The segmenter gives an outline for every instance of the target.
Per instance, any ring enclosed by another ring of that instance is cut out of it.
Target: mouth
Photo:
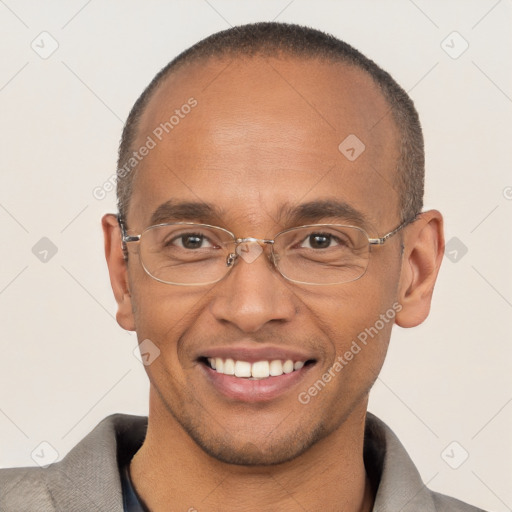
[[[298,371],[305,367],[309,367],[315,363],[314,359],[304,360],[295,360],[289,359],[283,360],[279,359],[263,360],[252,362],[230,358],[212,357],[202,357],[198,360],[210,369],[219,374],[236,377],[237,378],[253,380],[261,380],[293,373]]]
[[[253,403],[268,402],[291,393],[318,362],[314,359],[309,359],[300,354],[269,354],[266,358],[263,354],[243,353],[236,354],[206,355],[198,358],[199,368],[207,383],[212,387],[214,392],[226,399],[246,403]]]

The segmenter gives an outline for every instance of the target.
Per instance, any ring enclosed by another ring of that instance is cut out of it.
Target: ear
[[[403,235],[404,250],[400,280],[398,301],[402,306],[401,310],[396,316],[396,324],[402,327],[413,327],[422,323],[428,317],[434,287],[442,260],[444,251],[443,216],[436,210],[431,210],[421,214],[416,221],[409,225]]]
[[[102,219],[102,225],[104,236],[105,254],[109,272],[111,284],[118,307],[116,317],[117,321],[122,328],[131,331],[135,331],[135,324],[129,287],[127,264],[123,254],[122,245],[121,230],[116,216],[112,214],[105,214]]]

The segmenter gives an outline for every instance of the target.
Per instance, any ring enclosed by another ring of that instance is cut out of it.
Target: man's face
[[[213,285],[179,286],[160,283],[146,274],[133,247],[130,251],[128,266],[133,321],[140,342],[149,338],[162,352],[147,368],[152,387],[151,402],[152,412],[174,429],[176,421],[203,450],[221,460],[239,464],[270,464],[292,459],[337,430],[352,415],[364,416],[368,392],[381,368],[388,345],[392,321],[385,323],[348,362],[345,356],[361,333],[374,325],[396,300],[400,269],[400,236],[373,250],[366,274],[358,280],[340,285],[300,285],[286,280],[271,265],[266,251],[250,263],[241,259],[224,279]],[[153,212],[166,201],[206,203],[219,209],[220,216],[179,218],[178,220],[219,225],[240,237],[273,238],[278,232],[294,226],[281,213],[309,202],[330,200],[345,203],[367,220],[359,224],[372,237],[382,236],[399,224],[398,195],[393,187],[398,153],[397,134],[386,103],[375,85],[360,70],[311,60],[253,58],[248,60],[210,61],[186,67],[170,77],[152,99],[141,120],[136,150],[150,134],[157,144],[138,166],[127,222],[131,232],[138,233],[150,225]],[[304,367],[291,373],[259,380],[223,375],[208,366],[206,359],[215,356],[250,362],[275,359],[307,362]],[[198,102],[177,124],[159,141],[153,133],[192,97]],[[365,149],[353,162],[337,148],[352,133],[365,144]],[[318,392],[305,404],[304,394],[341,358],[346,362]],[[354,224],[354,218],[327,215],[301,219],[300,224],[323,223]],[[158,221],[176,221],[172,216]]]

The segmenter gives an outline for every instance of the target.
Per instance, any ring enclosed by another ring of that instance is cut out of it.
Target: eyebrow
[[[182,202],[177,202],[173,200],[169,200],[157,207],[150,219],[150,225],[154,225],[168,222],[177,221],[204,222],[211,221],[214,219],[219,220],[222,216],[222,212],[219,208],[212,204],[204,202],[192,202],[188,201]]]
[[[332,199],[310,201],[297,205],[284,204],[279,208],[277,216],[279,222],[289,227],[323,221],[328,219],[337,221],[348,222],[357,226],[366,227],[369,222],[366,216],[361,212],[345,202]],[[184,221],[206,223],[219,222],[222,217],[226,215],[225,211],[210,203],[204,202],[180,202],[173,200],[169,200],[158,206],[150,218],[150,225],[155,225],[170,222]]]
[[[295,225],[313,223],[330,219],[337,221],[348,222],[357,226],[366,227],[369,223],[367,216],[347,203],[342,201],[330,199],[312,201],[294,206],[286,204],[281,207],[278,214],[279,218],[287,225]]]

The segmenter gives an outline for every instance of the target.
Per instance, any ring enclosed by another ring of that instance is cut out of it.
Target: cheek
[[[176,411],[180,409],[182,405],[192,399],[188,394],[192,392],[187,377],[193,366],[190,359],[186,357],[186,347],[182,340],[183,335],[197,319],[197,304],[201,302],[199,294],[193,290],[184,290],[154,281],[138,288],[133,298],[135,305],[135,317],[138,342],[140,346],[144,369],[153,388],[162,397],[166,397],[164,401]],[[149,352],[149,356],[144,355]]]
[[[141,276],[132,293],[132,300],[138,340],[140,344],[144,340],[148,339],[158,347],[162,361],[172,361],[173,367],[176,362],[176,358],[180,358],[181,345],[180,340],[183,334],[193,326],[197,320],[204,302],[203,298],[208,292],[208,288],[181,287],[160,283],[149,277]]]
[[[378,280],[372,279],[368,275],[357,281],[343,285],[322,298],[317,296],[314,300],[309,300],[308,305],[316,304],[311,309],[312,317],[317,325],[331,342],[330,360],[326,363],[332,364],[341,357],[343,359],[342,364],[348,363],[352,366],[365,366],[369,370],[380,368],[386,353],[392,328],[396,314],[402,307],[394,301],[396,297],[394,281],[397,275],[392,276],[392,272]]]
[[[393,305],[393,297],[376,283],[369,287],[362,281],[347,284],[322,299],[318,296],[307,304],[315,303],[315,307],[310,309],[310,317],[317,330],[322,331],[323,337],[329,344],[326,359],[316,373],[301,390],[298,400],[303,404],[311,404],[325,421],[324,427],[327,431],[337,428],[349,412],[365,401],[382,367],[386,354],[394,318],[397,312]]]
[[[338,410],[340,414],[333,414],[328,421],[334,427],[343,415],[368,395],[383,365],[387,351],[392,327],[396,313],[392,302],[383,300],[381,295],[360,291],[358,293],[347,291],[340,297],[325,302],[325,306],[314,312],[317,324],[324,332],[330,343],[329,356],[305,393],[310,397],[318,395],[316,407],[326,410]]]

